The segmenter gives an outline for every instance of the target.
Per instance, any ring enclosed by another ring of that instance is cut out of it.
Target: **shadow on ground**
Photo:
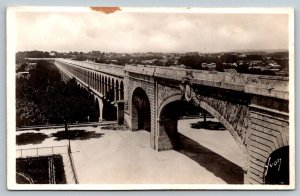
[[[113,130],[124,131],[128,130],[128,127],[126,125],[122,125],[114,124],[116,125],[112,125],[102,126],[101,129],[106,130]]]
[[[211,172],[216,176],[219,177],[229,184],[243,184],[244,182],[244,173],[242,168],[226,159],[218,154],[201,145],[193,140],[179,133],[180,148],[177,150],[180,154],[181,153],[195,161],[200,165],[206,169]],[[230,150],[232,149],[227,149]]]
[[[189,124],[191,125],[191,128],[196,129],[202,129],[200,128],[204,129],[216,131],[224,131],[226,130],[224,126],[219,122],[209,121],[203,122],[205,121],[200,121],[198,122]]]
[[[16,136],[16,144],[19,145],[35,144],[39,144],[43,142],[45,139],[49,137],[48,135],[41,133],[32,133],[28,132],[30,133],[23,133],[19,135]]]
[[[69,130],[68,133],[65,131],[60,131],[51,134],[51,137],[55,137],[54,141],[55,140],[58,141],[67,139],[74,140],[85,140],[93,138],[99,138],[103,136],[105,134],[103,133],[96,133],[95,131],[77,130]]]

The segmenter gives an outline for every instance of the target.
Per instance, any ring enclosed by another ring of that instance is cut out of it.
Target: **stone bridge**
[[[245,163],[244,174],[244,183],[256,184],[272,183],[272,179],[276,179],[279,175],[288,178],[289,116],[289,105],[288,78],[271,76],[265,76],[184,69],[165,67],[131,65],[121,66],[80,62],[63,59],[56,59],[55,63],[61,71],[65,79],[74,77],[97,97],[107,101],[117,108],[119,123],[123,119],[132,131],[144,129],[150,132],[150,143],[152,148],[159,151],[173,149],[178,147],[178,131],[177,127],[178,119],[191,110],[204,109],[221,122],[230,133],[240,148],[244,155],[243,159]],[[280,173],[282,169],[285,164],[285,173]]]
[[[78,84],[88,89],[90,93],[94,95],[97,102],[99,106],[99,113],[100,111],[99,121],[106,120],[113,120],[118,119],[119,124],[123,124],[124,120],[124,80],[124,67],[122,66],[102,64],[97,64],[90,62],[73,61],[66,59],[55,59],[55,64],[59,69],[61,73],[62,78],[65,82],[71,79],[71,78],[75,78]]]
[[[177,143],[177,122],[180,116],[184,115],[192,106],[204,109],[221,122],[230,133],[237,143],[244,155],[245,168],[243,168],[245,173],[244,179],[245,183],[262,184],[269,180],[265,179],[268,170],[271,154],[277,150],[289,145],[289,107],[288,78],[269,76],[264,76],[230,73],[178,69],[174,68],[125,66],[125,75],[124,80],[125,86],[125,120],[132,130],[145,129],[151,131],[151,136],[150,140],[152,148],[159,150],[166,150],[176,148]]]

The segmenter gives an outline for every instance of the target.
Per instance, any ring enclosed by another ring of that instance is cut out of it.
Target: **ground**
[[[102,130],[98,127],[72,128],[72,131],[82,129],[91,134],[85,134],[85,137],[76,137],[71,140],[71,147],[76,168],[80,184],[117,184],[130,183],[141,184],[145,183],[150,184],[229,184],[238,184],[243,183],[243,164],[242,153],[228,131],[224,130],[213,130],[197,129],[191,128],[191,123],[199,122],[199,119],[189,119],[179,121],[178,127],[181,134],[182,149],[158,152],[150,148],[150,133],[146,131],[138,131],[134,132],[127,130],[120,131],[114,130]],[[17,148],[26,148],[48,146],[67,145],[69,140],[54,137],[50,137],[52,133],[56,133],[64,129],[51,129],[53,130],[25,131],[28,132],[43,133],[49,136],[38,144],[32,144],[18,145]],[[26,132],[17,132],[17,135],[23,134]]]

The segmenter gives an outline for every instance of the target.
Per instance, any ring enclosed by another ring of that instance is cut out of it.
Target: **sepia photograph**
[[[9,190],[190,190],[213,189],[295,189],[294,35],[294,10],[290,8],[257,8],[139,7],[48,7],[21,6],[7,8],[7,184]]]

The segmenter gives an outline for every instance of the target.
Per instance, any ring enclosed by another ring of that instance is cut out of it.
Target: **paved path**
[[[235,176],[236,180],[229,178],[226,172],[239,168],[231,162],[241,163],[240,152],[232,138],[227,131],[210,131],[199,129],[191,129],[189,125],[194,119],[184,120],[179,122],[179,129],[182,135],[182,141],[189,146],[193,145],[194,153],[184,151],[176,151],[172,150],[168,151],[158,152],[150,148],[150,133],[146,131],[139,131],[135,132],[127,131],[102,130],[98,127],[86,127],[85,130],[90,131],[94,131],[99,134],[104,133],[101,137],[92,137],[82,140],[72,140],[71,145],[75,164],[79,180],[81,184],[107,184],[116,183],[120,184],[124,183],[171,184],[205,184],[242,183],[241,176]],[[58,145],[66,145],[68,140],[56,141],[52,138],[48,138],[40,144],[29,144],[16,147],[23,148]],[[218,169],[211,168],[205,157],[210,157],[209,160],[216,159],[216,161],[221,160],[222,164],[214,164]],[[27,131],[25,132],[44,133],[49,135],[63,129],[55,129],[53,130]],[[185,136],[188,136],[198,141],[194,143]],[[232,168],[224,173],[221,171],[228,167]],[[23,131],[16,134],[26,133]],[[217,156],[215,152],[222,155]]]

